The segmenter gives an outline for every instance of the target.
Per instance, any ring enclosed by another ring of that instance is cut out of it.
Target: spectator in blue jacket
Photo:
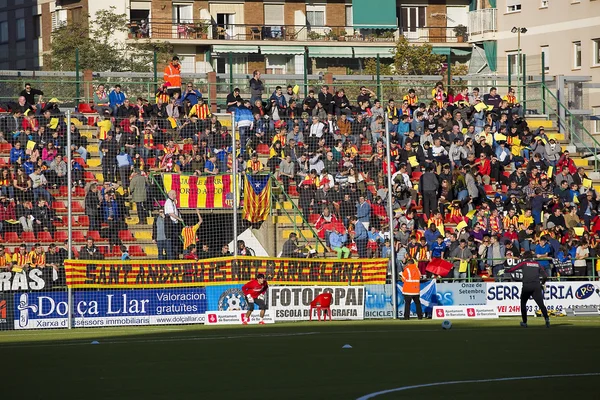
[[[549,260],[552,256],[552,249],[548,241],[546,236],[541,236],[539,242],[535,247],[536,261],[539,263],[540,267],[544,268],[548,277],[552,276],[551,271],[552,273],[552,267]]]
[[[13,164],[17,163],[20,158],[23,163],[25,160],[25,152],[21,147],[21,143],[17,141],[14,145],[10,152],[10,163]]]
[[[117,115],[117,111],[120,106],[123,105],[127,97],[126,97],[125,93],[121,91],[121,87],[118,83],[114,88],[109,95],[109,105],[113,113],[113,115]]]
[[[344,244],[348,241],[347,234],[343,233],[343,234],[339,232],[337,228],[334,226],[332,231],[329,236],[329,243],[333,251],[337,253],[337,259],[345,258],[349,258],[350,254],[350,249]]]
[[[240,154],[245,155],[246,149],[246,144],[251,135],[251,128],[254,121],[254,117],[252,113],[250,103],[247,99],[244,103],[235,109],[235,123],[238,128],[239,133],[240,137]]]
[[[270,98],[270,100],[275,100],[276,104],[279,108],[286,108],[287,106],[287,102],[284,95],[283,95],[281,86],[277,86]]]
[[[187,84],[186,90],[183,94],[181,99],[184,104],[186,100],[190,102],[190,108],[197,104],[199,99],[202,98],[202,95],[198,90],[194,88],[193,83],[192,84],[191,82]]]
[[[426,230],[424,234],[424,237],[426,241],[427,245],[430,249],[433,244],[441,234],[435,224],[431,223],[433,224],[430,224],[430,229]]]
[[[359,221],[362,222],[365,228],[368,229],[369,227],[371,212],[371,207],[369,203],[367,203],[364,195],[359,195],[359,201],[356,206],[357,211],[356,215]]]
[[[444,258],[444,254],[447,248],[447,246],[445,242],[444,241],[444,237],[440,235],[435,239],[437,240],[430,245],[431,257],[434,258]]]

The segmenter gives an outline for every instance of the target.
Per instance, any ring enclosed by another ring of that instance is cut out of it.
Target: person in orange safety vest
[[[178,92],[181,96],[181,65],[177,56],[172,57],[172,62],[167,65],[164,70],[164,74],[163,78],[167,88],[168,96],[172,97],[174,92]]]
[[[420,299],[420,284],[421,274],[414,260],[413,259],[409,259],[401,275],[403,283],[402,293],[403,293],[405,303],[404,308],[404,320],[408,320],[410,317],[410,309],[411,301],[415,301],[417,315],[419,320],[423,319],[423,314]]]

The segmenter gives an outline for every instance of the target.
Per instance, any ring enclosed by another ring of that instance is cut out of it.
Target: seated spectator
[[[339,231],[337,226],[334,226],[332,231],[329,236],[329,244],[333,251],[337,252],[337,259],[347,258],[351,257],[350,256],[350,249],[345,245],[348,241],[348,235]]]

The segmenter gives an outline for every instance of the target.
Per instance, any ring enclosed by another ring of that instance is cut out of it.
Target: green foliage
[[[76,49],[79,49],[80,70],[88,69],[100,72],[125,72],[129,71],[140,72],[151,72],[153,68],[153,52],[157,51],[159,63],[168,61],[169,57],[173,50],[172,45],[167,42],[157,43],[151,43],[149,39],[144,40],[136,39],[131,43],[114,39],[114,35],[125,35],[128,31],[128,19],[126,14],[115,14],[115,6],[108,9],[97,11],[94,18],[88,17],[80,22],[76,22],[60,27],[52,32],[52,47],[50,61],[51,68],[55,70],[70,71],[75,70],[76,56]]]
[[[365,59],[365,64],[363,69],[365,74],[372,75],[377,75],[377,60],[373,58]],[[380,75],[394,75],[394,70],[393,65],[383,63],[380,58]]]
[[[397,42],[394,62],[395,68],[395,74],[402,75],[435,75],[439,74],[441,66],[445,59],[443,55],[432,54],[432,46],[428,44],[420,45],[410,45],[408,41],[405,37],[401,36]]]

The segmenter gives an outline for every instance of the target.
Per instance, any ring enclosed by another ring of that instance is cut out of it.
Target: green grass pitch
[[[0,352],[3,362],[1,398],[6,399],[276,399],[355,399],[374,392],[407,386],[439,382],[562,374],[600,373],[600,318],[553,318],[551,329],[545,329],[542,318],[530,318],[528,329],[520,328],[517,318],[481,321],[454,321],[450,331],[441,330],[441,321],[387,321],[278,323],[273,325],[233,327],[177,326],[0,332]],[[376,399],[557,399],[598,398],[600,378],[593,376],[459,384],[419,388],[377,396]],[[353,349],[341,349],[344,344],[351,344]]]

